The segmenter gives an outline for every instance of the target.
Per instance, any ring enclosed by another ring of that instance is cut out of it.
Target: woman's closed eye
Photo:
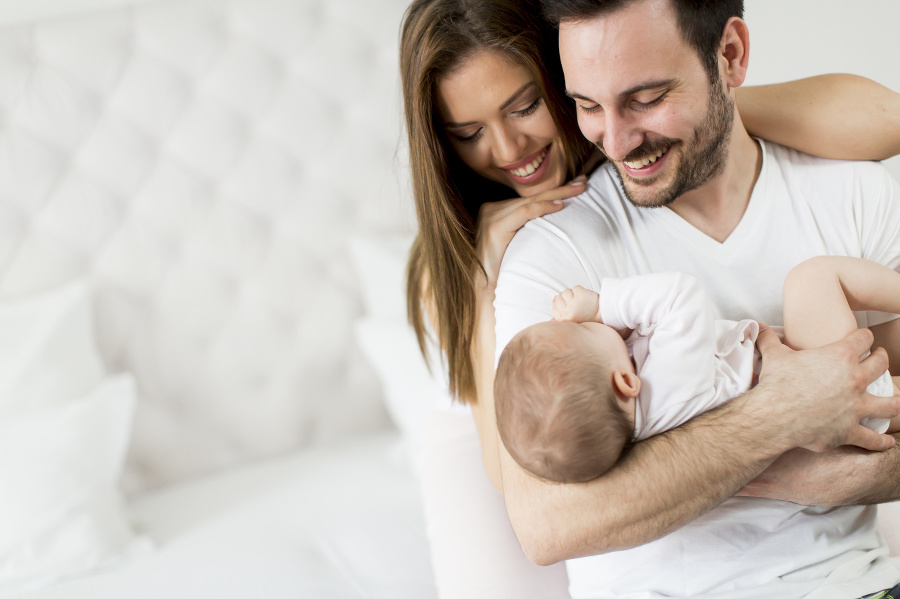
[[[520,110],[515,111],[512,113],[520,117],[525,117],[530,115],[534,113],[539,107],[543,100],[543,98],[539,96],[530,104],[526,107]]]
[[[453,135],[459,142],[464,143],[472,143],[476,141],[481,137],[484,128],[480,128],[470,135],[466,136],[453,133]]]

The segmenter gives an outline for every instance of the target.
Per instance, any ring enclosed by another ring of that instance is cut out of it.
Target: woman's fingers
[[[561,200],[569,198],[579,194],[584,191],[586,184],[586,178],[582,174],[567,184],[546,191],[538,194],[520,199],[535,201],[546,201]]]
[[[561,210],[563,206],[562,201],[584,191],[585,185],[585,177],[579,177],[568,184],[532,196],[496,202],[488,202],[481,206],[477,221],[477,248],[480,261],[486,272],[490,282],[494,282],[498,274],[499,265],[508,245],[518,229],[530,220]]]
[[[498,203],[494,215],[496,219],[503,221],[504,226],[500,227],[508,232],[513,233],[524,225],[527,221],[560,210],[563,206],[561,201],[570,198],[583,192],[585,187],[585,179],[577,179],[570,183],[532,196],[509,200]]]

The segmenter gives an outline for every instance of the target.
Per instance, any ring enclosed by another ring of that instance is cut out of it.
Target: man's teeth
[[[534,173],[543,161],[547,153],[546,148],[533,162],[521,168],[508,171],[517,177],[525,177]]]
[[[661,157],[669,148],[662,148],[654,155],[648,156],[636,161],[624,161],[624,164],[630,168],[637,170],[646,167],[651,164],[655,163],[657,159]]]

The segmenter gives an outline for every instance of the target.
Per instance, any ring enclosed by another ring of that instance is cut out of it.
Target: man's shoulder
[[[861,210],[865,206],[879,205],[892,196],[897,199],[897,184],[887,169],[880,162],[836,160],[817,157],[770,142],[763,142],[766,154],[768,191],[783,188],[791,201],[804,203],[815,210],[824,210],[830,214],[835,209],[850,207],[854,210]]]
[[[552,231],[563,231],[572,233],[577,231],[588,230],[594,234],[598,233],[598,226],[601,231],[622,220],[630,205],[622,192],[613,167],[608,162],[596,168],[589,178],[584,192],[564,201],[564,209],[533,220],[526,224],[526,228],[541,228]]]

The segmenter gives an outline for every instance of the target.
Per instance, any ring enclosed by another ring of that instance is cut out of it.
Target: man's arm
[[[752,481],[737,494],[743,496],[776,499],[806,505],[832,506],[874,504],[900,500],[900,450],[898,446],[883,452],[870,452],[853,446],[843,446],[827,452],[818,453],[800,449],[795,449],[783,455],[758,477]],[[900,434],[894,433],[893,437],[900,442]],[[833,481],[840,481],[840,485],[835,485]]]
[[[634,547],[674,531],[725,500],[768,467],[781,453],[800,445],[831,447],[851,441],[881,450],[893,445],[894,439],[859,426],[860,415],[900,413],[900,398],[874,398],[865,392],[866,385],[887,367],[884,351],[877,351],[860,363],[857,358],[866,352],[872,340],[870,331],[860,330],[838,343],[814,350],[791,352],[782,346],[772,331],[763,331],[759,344],[765,360],[760,384],[753,390],[718,409],[701,416],[678,428],[640,443],[612,470],[594,481],[573,485],[548,484],[522,471],[501,447],[501,466],[507,507],[513,527],[529,559],[543,566],[560,560]],[[801,421],[795,418],[794,408],[800,407],[810,417]],[[854,409],[846,409],[847,397],[856,397]],[[796,403],[783,400],[791,396]]]
[[[839,343],[806,352],[794,352],[781,345],[772,331],[764,332],[758,341],[765,358],[760,383],[753,391],[670,432],[639,443],[615,468],[596,480],[580,484],[548,484],[524,472],[499,445],[502,484],[511,523],[528,557],[543,565],[564,559],[637,546],[671,532],[718,505],[753,479],[786,450],[799,446],[833,447],[850,439],[862,443],[867,434],[869,447],[886,449],[888,439],[858,425],[860,418],[893,410],[900,413],[900,402],[891,398],[873,398],[864,391],[867,384],[885,371],[888,362],[882,350],[859,362],[871,345],[872,333],[859,330]],[[530,224],[518,232],[504,259],[495,302],[498,354],[520,329],[549,318],[552,299],[559,292],[576,284],[599,289],[600,281],[588,271],[567,236],[541,224]],[[810,416],[802,420],[795,417],[799,410]],[[604,234],[593,230],[592,240]],[[482,433],[497,435],[495,430]]]

